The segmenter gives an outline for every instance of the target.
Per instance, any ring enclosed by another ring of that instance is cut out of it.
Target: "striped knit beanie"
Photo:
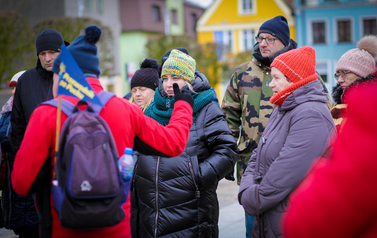
[[[178,50],[173,49],[171,52],[168,59],[167,59],[163,65],[161,73],[161,77],[165,75],[174,75],[180,77],[189,83],[193,82],[195,79],[195,71],[196,63],[194,59],[190,56]]]
[[[270,68],[274,67],[281,71],[293,84],[289,86],[270,98],[270,102],[276,105],[281,106],[284,101],[293,91],[302,86],[318,79],[318,75],[316,72],[316,60],[315,51],[312,47],[308,46],[303,46],[303,47],[296,49],[291,50],[276,57],[272,63]]]

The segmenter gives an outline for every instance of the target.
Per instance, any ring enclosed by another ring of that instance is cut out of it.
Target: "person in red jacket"
[[[130,226],[130,201],[126,202],[123,207],[127,217],[118,224],[108,228],[88,230],[70,230],[62,227],[57,214],[52,205],[52,195],[50,190],[54,165],[54,156],[57,110],[54,106],[46,105],[41,105],[33,112],[22,143],[15,159],[14,169],[11,175],[13,188],[20,195],[36,193],[36,205],[41,215],[40,219],[41,229],[40,237],[50,237],[54,238],[61,237],[85,237],[96,238],[131,237]],[[130,103],[124,99],[114,97],[110,100],[99,114],[108,124],[116,143],[118,154],[123,154],[124,147],[129,147],[141,150],[151,154],[158,154],[170,156],[177,156],[184,150],[189,134],[189,130],[192,124],[192,112],[193,101],[190,96],[175,87],[175,96],[179,100],[175,105],[174,112],[169,124],[165,127],[154,120],[144,115],[139,106]],[[86,28],[86,35],[77,37],[71,45],[67,48],[85,75],[96,94],[103,90],[98,78],[100,73],[96,44],[101,34],[101,29],[95,26],[90,26]],[[54,82],[53,91],[56,96],[59,77],[60,54],[55,61],[53,69],[54,74],[53,78]],[[79,99],[67,96],[61,97],[76,105]],[[63,112],[61,118],[61,128],[67,118]]]
[[[359,237],[363,238],[372,237],[377,237],[377,192],[375,188],[377,183],[377,158],[376,154],[377,136],[377,125],[376,121],[377,115],[377,79],[361,84],[349,87],[344,98],[347,108],[342,129],[334,140],[330,150],[326,155],[316,161],[309,173],[303,181],[291,195],[286,212],[282,220],[282,226],[286,238],[304,237],[309,238],[336,238]]]

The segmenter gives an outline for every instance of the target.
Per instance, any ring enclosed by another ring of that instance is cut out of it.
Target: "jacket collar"
[[[279,111],[284,111],[291,110],[301,104],[306,102],[313,101],[322,102],[326,104],[327,102],[327,93],[324,92],[322,84],[319,80],[315,80],[315,81],[309,83],[302,86],[295,90],[286,98],[282,104],[282,106],[278,107]]]
[[[39,59],[38,57],[36,69],[38,73],[43,77],[41,78],[48,80],[52,80],[53,73],[52,71],[48,71],[43,68]]]

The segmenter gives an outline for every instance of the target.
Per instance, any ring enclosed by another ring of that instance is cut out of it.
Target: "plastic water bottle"
[[[123,181],[127,181],[131,179],[132,179],[134,168],[135,163],[132,155],[133,153],[133,149],[131,148],[126,147],[123,155],[119,158],[118,163],[119,168]]]

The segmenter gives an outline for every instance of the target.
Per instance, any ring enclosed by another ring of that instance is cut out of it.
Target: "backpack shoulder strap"
[[[103,107],[97,104],[91,103],[90,106],[96,114],[99,114],[102,109],[107,103],[111,98],[117,96],[113,93],[109,92],[103,90],[99,93],[97,95],[103,106]]]
[[[76,106],[66,100],[62,99],[61,102],[61,109],[68,117],[71,116],[75,107]],[[51,99],[53,100],[49,100],[42,103],[41,104],[54,106],[54,107],[58,108],[58,99]]]

